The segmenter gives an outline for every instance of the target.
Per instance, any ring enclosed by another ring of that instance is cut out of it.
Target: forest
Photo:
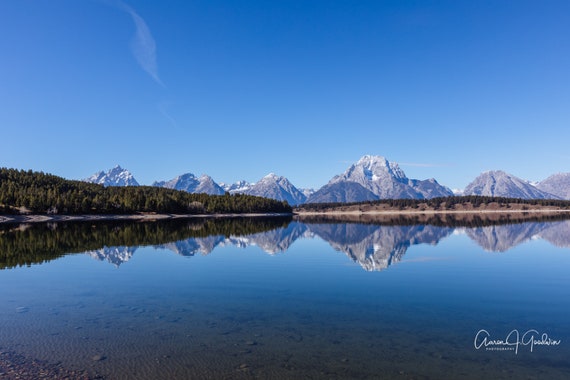
[[[292,209],[288,203],[266,198],[241,194],[231,195],[227,193],[223,195],[193,194],[183,191],[150,186],[110,187],[79,181],[68,180],[57,176],[40,172],[0,168],[0,214],[18,214],[22,213],[43,214],[62,214],[66,215],[83,214],[118,214],[151,213],[205,214],[252,213],[291,213]]]
[[[460,196],[442,197],[427,199],[384,199],[380,200],[350,203],[320,203],[299,205],[295,211],[325,212],[341,208],[356,208],[380,206],[398,210],[411,209],[453,210],[458,206],[469,206],[476,208],[494,203],[501,207],[509,208],[515,205],[522,205],[523,210],[527,206],[570,208],[570,201],[566,200],[546,199],[525,199],[471,195],[467,196]]]

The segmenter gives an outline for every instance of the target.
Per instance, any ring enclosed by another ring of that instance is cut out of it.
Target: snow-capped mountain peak
[[[186,173],[181,175],[180,175],[169,181],[161,181],[153,183],[153,186],[162,187],[173,189],[186,191],[192,193],[204,193],[212,195],[223,195],[226,191],[216,183],[210,176],[203,174],[198,178],[192,173]]]
[[[254,184],[248,182],[244,180],[241,180],[231,184],[229,183],[222,183],[224,182],[219,183],[219,184],[225,191],[231,193],[229,194],[243,193],[250,189]]]
[[[250,188],[242,192],[246,194],[271,198],[278,200],[287,201],[289,204],[294,205],[302,203],[306,200],[306,196],[298,189],[285,177],[276,175],[275,173],[269,173],[256,183],[251,185]]]
[[[449,196],[453,194],[450,189],[441,185],[434,180],[422,180],[408,179],[397,163],[388,161],[384,156],[365,155],[343,173],[332,178],[329,183],[309,197],[308,202],[354,202],[378,199],[397,198],[430,198],[442,196]]]
[[[99,184],[106,186],[139,186],[139,184],[131,173],[127,170],[123,168],[119,165],[118,165],[113,168],[107,171],[108,172],[101,171],[94,174],[88,178],[82,181]]]

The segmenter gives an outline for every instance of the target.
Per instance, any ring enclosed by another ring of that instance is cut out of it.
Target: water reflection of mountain
[[[555,223],[548,223],[544,229],[540,233],[540,237],[548,241],[552,244],[558,247],[570,247],[570,221],[566,220],[566,221]]]
[[[300,237],[305,235],[307,228],[305,224],[293,222],[284,227],[279,227],[272,230],[243,236],[230,236],[226,237],[222,235],[212,236],[201,238],[190,238],[186,240],[169,243],[154,247],[157,248],[167,249],[184,256],[193,256],[198,253],[205,255],[210,254],[217,246],[234,246],[244,248],[251,246],[259,246],[265,253],[273,254],[287,251],[291,245]]]
[[[547,223],[526,223],[491,226],[466,229],[465,231],[468,236],[486,251],[497,252],[504,252],[511,249],[516,246],[534,238],[540,238],[548,241],[552,244],[559,247],[570,247],[570,224],[568,220],[563,222]]]
[[[86,253],[95,259],[107,261],[117,266],[129,260],[140,245],[169,250],[177,254],[188,256],[199,254],[209,254],[218,247],[227,246],[244,247],[257,246],[269,255],[287,251],[295,241],[301,238],[319,238],[327,242],[336,250],[344,253],[368,271],[384,269],[402,259],[409,247],[418,244],[437,244],[456,230],[454,225],[430,225],[423,224],[397,225],[393,220],[386,224],[369,222],[365,224],[324,221],[313,223],[304,223],[286,218],[242,218],[238,219],[214,219],[141,223],[76,223],[5,227],[0,230],[0,269],[46,262],[70,253]],[[487,251],[502,252],[533,238],[540,238],[560,247],[570,247],[570,221],[552,222],[543,221],[507,224],[498,224],[495,220],[488,226],[461,227],[467,236]]]
[[[286,228],[280,228],[270,231],[251,235],[240,240],[241,246],[248,246],[253,245],[257,246],[267,253],[273,254],[287,251],[294,242],[301,237],[309,237],[307,225],[296,222],[291,222]],[[236,245],[233,241],[229,242]]]
[[[245,248],[251,246],[257,246],[269,254],[284,252],[299,238],[312,238],[317,236],[326,241],[336,250],[343,252],[354,261],[359,263],[366,271],[381,270],[401,260],[409,247],[416,244],[435,244],[453,232],[453,228],[446,228],[420,225],[412,226],[382,226],[351,224],[306,224],[293,222],[285,227],[280,227],[270,231],[243,236],[231,236],[227,237],[220,235],[187,239],[175,242],[154,246],[159,249],[167,249],[183,256],[193,256],[197,254],[209,255],[217,246],[233,246]],[[97,255],[90,253],[92,257],[103,259],[105,252],[110,256],[105,259],[117,265],[129,259],[134,251],[127,251],[123,248],[114,250],[109,249],[97,251]]]
[[[105,247],[98,250],[91,251],[85,252],[90,256],[95,259],[102,261],[107,261],[112,264],[118,267],[123,263],[129,260],[134,254],[137,248],[136,246],[134,247],[123,246],[121,247]]]
[[[387,268],[388,266],[401,260],[409,247],[416,244],[435,244],[452,233],[454,228],[438,227],[422,225],[408,226],[382,226],[351,224],[312,224],[308,227],[313,233],[329,243],[335,250],[343,252],[353,260],[358,263],[367,271],[380,270]]]

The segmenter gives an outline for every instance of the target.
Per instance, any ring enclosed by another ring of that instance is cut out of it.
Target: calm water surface
[[[0,352],[49,366],[69,369],[93,378],[120,379],[265,379],[269,378],[380,379],[570,379],[570,221],[470,226],[394,225],[346,223],[302,223],[297,221],[256,219],[182,222],[4,226],[0,233]],[[0,378],[14,376],[5,369]],[[528,341],[532,335],[536,341],[532,348]],[[509,344],[489,344],[507,340]]]

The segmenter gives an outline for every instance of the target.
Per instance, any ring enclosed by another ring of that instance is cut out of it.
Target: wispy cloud
[[[168,109],[169,103],[165,101],[158,103],[157,107],[159,111],[169,122],[175,129],[179,129],[179,127],[177,121],[172,117],[168,111]]]
[[[428,167],[426,168],[435,167],[450,167],[454,165],[448,164],[426,163],[421,163],[405,162],[401,162],[403,163],[399,163],[398,162],[399,166],[418,167]]]
[[[131,7],[120,0],[112,3],[130,15],[135,25],[135,33],[131,45],[131,49],[134,56],[141,68],[151,76],[154,80],[156,82],[162,86],[165,86],[158,74],[158,69],[156,55],[156,44],[149,28],[144,19]]]

